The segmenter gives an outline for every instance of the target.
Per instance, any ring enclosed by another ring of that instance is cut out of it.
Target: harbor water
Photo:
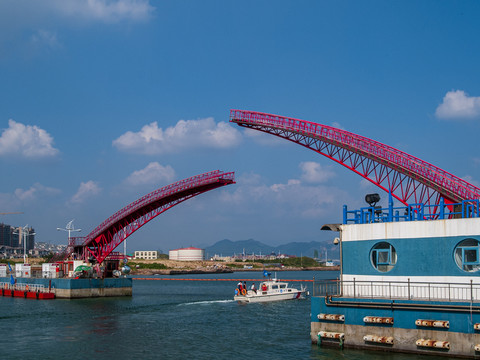
[[[16,298],[0,298],[0,354],[11,359],[113,359],[139,358],[144,359],[243,359],[251,357],[257,359],[390,359],[394,360],[433,359],[427,356],[381,353],[353,350],[326,349],[310,344],[310,300],[287,301],[272,303],[238,304],[233,298],[236,281],[171,281],[133,280],[133,297],[99,298],[68,300],[58,299],[45,301]],[[211,279],[257,279],[257,288],[262,278],[262,272],[240,272],[231,274],[172,276],[168,278]],[[305,272],[281,272],[277,274],[279,279],[329,279],[338,277],[338,272],[325,271]],[[292,287],[299,287],[301,283],[291,282]],[[313,285],[308,283],[310,292]]]

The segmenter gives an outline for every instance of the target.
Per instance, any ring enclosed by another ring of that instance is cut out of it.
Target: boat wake
[[[230,303],[236,301],[234,300],[213,300],[209,301],[200,301],[190,302],[186,303],[178,304],[179,306],[196,305],[205,305],[221,303]]]

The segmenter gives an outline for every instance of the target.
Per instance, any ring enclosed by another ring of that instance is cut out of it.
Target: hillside
[[[206,257],[214,256],[215,254],[223,256],[230,256],[236,254],[253,254],[261,254],[265,255],[273,253],[277,254],[279,253],[289,255],[314,257],[315,251],[316,249],[320,259],[325,258],[325,250],[327,250],[329,259],[338,259],[339,248],[330,242],[318,242],[314,241],[310,242],[293,242],[276,246],[271,246],[253,239],[234,241],[225,239],[205,248]]]

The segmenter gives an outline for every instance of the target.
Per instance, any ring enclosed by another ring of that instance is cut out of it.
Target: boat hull
[[[253,303],[262,302],[269,302],[300,299],[305,299],[305,294],[301,291],[292,291],[292,292],[273,294],[261,294],[259,291],[259,294],[255,294],[239,295],[234,296],[234,300],[240,302],[249,302]]]

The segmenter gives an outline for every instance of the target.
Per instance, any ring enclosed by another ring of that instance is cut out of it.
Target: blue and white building
[[[431,211],[421,204],[413,204],[407,207],[394,208],[391,200],[385,210],[374,206],[351,211],[344,207],[343,224],[325,224],[321,229],[339,232],[335,241],[340,248],[341,267],[339,279],[315,283],[311,306],[311,339],[320,345],[344,346],[449,356],[475,357],[480,355],[480,225],[479,200],[453,204],[440,204],[438,211]]]

